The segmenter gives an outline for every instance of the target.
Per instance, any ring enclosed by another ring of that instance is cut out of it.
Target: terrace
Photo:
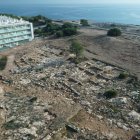
[[[0,28],[1,26],[4,27],[2,26],[15,25],[21,24],[30,23],[21,19],[20,20],[18,19],[14,19],[10,17],[0,15]]]

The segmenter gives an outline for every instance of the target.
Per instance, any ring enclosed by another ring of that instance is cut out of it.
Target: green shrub
[[[73,27],[74,28],[67,28],[63,29],[63,32],[64,36],[69,36],[77,34],[77,29]]]
[[[35,29],[34,34],[37,35],[42,35],[42,29]]]
[[[89,26],[88,21],[84,19],[81,19],[80,22],[81,25],[84,26]]]
[[[80,57],[82,54],[84,50],[83,46],[78,42],[77,41],[73,41],[70,47],[70,52],[74,53],[76,56],[76,57]]]
[[[113,98],[117,96],[117,90],[116,92],[113,88],[113,90],[110,90],[106,91],[103,95],[107,98],[105,99],[109,99]]]
[[[48,34],[53,34],[60,30],[61,28],[59,25],[51,23],[48,23],[44,29],[43,30],[44,32],[48,32]]]
[[[39,26],[47,24],[53,22],[51,20],[46,17],[41,15],[37,15],[37,16],[28,17],[24,16],[22,16],[23,19],[33,23],[34,26]]]
[[[61,31],[57,31],[56,33],[56,37],[63,37],[63,32]]]
[[[6,56],[2,56],[0,59],[0,70],[4,70],[5,67],[7,63],[7,57]]]
[[[63,33],[64,36],[69,36],[77,34],[77,27],[75,26],[71,23],[67,23],[69,22],[65,23],[62,25],[61,31],[62,29]]]
[[[69,36],[77,34],[77,28],[74,24],[70,23],[64,23],[63,25],[59,25],[51,22],[48,22],[45,27],[41,29],[37,29],[35,30],[35,34],[40,36],[55,35],[57,37]]]
[[[67,22],[62,25],[62,29],[69,28],[73,28],[75,26],[71,23]]]
[[[137,112],[140,113],[140,103],[137,108]]]
[[[109,26],[113,27],[116,27],[116,24],[112,24]]]
[[[16,130],[22,127],[27,127],[25,123],[24,124],[22,123],[17,123],[16,120],[13,120],[9,121],[5,123],[4,123],[3,127],[7,130]]]
[[[35,103],[33,102],[37,101],[37,97],[33,97],[29,100],[31,103]]]
[[[107,32],[108,37],[109,36],[115,36],[113,37],[117,36],[120,36],[121,34],[121,30],[117,28],[113,28],[111,29]]]
[[[128,73],[123,72],[119,74],[118,78],[121,79],[126,79],[128,77]]]
[[[10,17],[16,19],[20,19],[20,17],[12,14],[3,13],[1,14],[0,15]]]

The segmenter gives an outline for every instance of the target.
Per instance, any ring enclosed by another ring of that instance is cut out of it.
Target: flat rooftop
[[[21,17],[21,19],[16,19],[11,17],[0,15],[0,28],[2,26],[15,25],[23,24],[30,23],[28,21],[24,21]]]

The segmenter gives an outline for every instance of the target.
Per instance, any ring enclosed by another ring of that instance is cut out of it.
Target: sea
[[[140,5],[128,4],[88,4],[64,5],[58,5],[52,4],[54,5],[42,4],[0,4],[0,13],[5,13],[14,14],[20,16],[31,16],[42,15],[52,19],[59,20],[74,20],[85,19],[96,22],[107,22],[116,23],[129,24],[140,25]]]

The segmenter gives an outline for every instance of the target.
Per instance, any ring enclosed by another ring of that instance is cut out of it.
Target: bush
[[[0,59],[0,70],[4,70],[5,67],[7,62],[7,57],[6,56],[2,56]]]
[[[62,26],[60,25],[49,22],[46,26],[47,27],[45,27],[41,29],[37,29],[35,30],[35,34],[42,36],[51,35],[55,35],[57,37],[69,36],[77,34],[77,27],[74,25],[70,23],[64,23]]]
[[[60,26],[56,24],[50,23],[48,24],[47,25],[44,29],[43,28],[44,32],[48,32],[48,34],[53,34],[60,30]]]
[[[74,28],[67,28],[63,29],[63,32],[64,36],[69,36],[77,34],[77,29],[73,27]]]
[[[121,75],[118,76],[119,79],[126,79],[128,77],[128,73],[123,72],[119,74]]]
[[[16,130],[23,127],[27,127],[25,123],[24,124],[19,122],[19,123],[15,121],[17,120],[11,120],[3,124],[3,127],[7,130]]]
[[[23,16],[22,17],[23,19],[33,23],[34,26],[39,26],[47,24],[53,22],[51,20],[44,16],[40,15],[36,16],[29,17]]]
[[[62,29],[69,28],[73,28],[75,26],[71,23],[67,22],[62,25]]]
[[[113,90],[110,90],[106,91],[103,95],[108,99],[109,99],[113,98],[117,96],[117,91]]]
[[[20,19],[20,17],[12,14],[3,13],[1,14],[0,15],[10,17],[16,19]]]
[[[56,37],[63,37],[63,32],[61,31],[57,31],[56,33]]]
[[[80,22],[81,25],[84,26],[89,26],[88,21],[84,19],[81,19]]]
[[[110,26],[114,28],[115,26],[116,28],[116,24],[111,24]]]
[[[117,28],[112,28],[114,29],[110,29],[107,33],[108,36],[120,36],[121,34],[121,30]]]
[[[140,103],[137,107],[137,112],[140,113]]]
[[[78,42],[77,41],[73,41],[70,48],[70,52],[74,53],[76,56],[76,57],[80,57],[82,54],[84,49],[82,45]]]
[[[69,36],[77,34],[77,27],[76,27],[71,23],[67,23],[69,22],[65,23],[62,25],[63,36],[64,35],[65,36]]]
[[[34,34],[37,35],[42,35],[42,29],[35,29]]]

